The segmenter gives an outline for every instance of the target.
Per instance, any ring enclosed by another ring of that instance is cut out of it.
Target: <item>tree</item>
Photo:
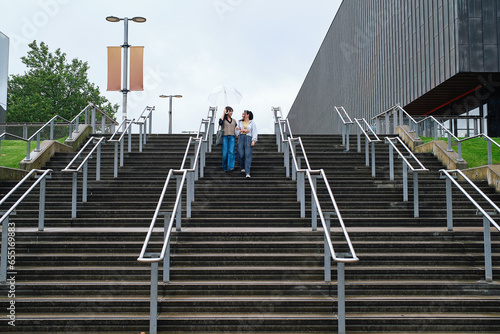
[[[23,75],[11,75],[8,82],[7,109],[7,122],[46,122],[56,115],[71,121],[90,101],[113,118],[118,109],[118,104],[112,105],[105,97],[100,95],[99,88],[88,80],[87,73],[89,68],[88,63],[75,58],[68,64],[66,60],[66,54],[57,49],[54,54],[50,53],[47,45],[43,41],[38,46],[36,40],[29,44],[30,50],[27,55],[21,59],[28,69]]]

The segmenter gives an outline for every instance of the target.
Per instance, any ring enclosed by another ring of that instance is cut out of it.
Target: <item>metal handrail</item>
[[[389,144],[389,151],[390,173],[390,180],[393,181],[394,179],[394,156],[393,151],[395,150],[403,162],[403,174],[402,178],[403,182],[403,201],[408,202],[408,167],[413,173],[413,186],[414,208],[414,216],[415,218],[419,217],[419,204],[418,181],[418,172],[429,171],[419,160],[407,146],[399,137],[390,138],[385,136],[385,142]],[[393,142],[394,139],[396,141],[405,148],[407,154],[409,154],[414,161],[418,164],[419,168],[414,167],[408,160],[405,156],[397,147]]]
[[[339,107],[334,107],[335,110],[341,122],[338,122],[339,132],[341,132],[342,136],[342,143],[346,148],[346,152],[350,151],[349,138],[350,134],[349,132],[349,128],[353,123],[352,119],[350,117],[343,106]]]
[[[123,168],[124,162],[124,142],[123,138],[128,132],[128,152],[131,153],[131,127],[135,120],[135,119],[130,120],[124,119],[120,125],[113,134],[107,141],[114,143],[114,177],[118,177],[118,144],[120,144],[120,153],[119,166]],[[119,132],[122,127],[125,128],[118,139],[113,139],[121,132]]]
[[[491,165],[492,163],[492,144],[494,144],[499,148],[500,148],[500,144],[499,144],[491,138],[485,134],[481,134],[483,133],[477,135],[461,139],[462,140],[459,140],[460,143],[466,141],[470,139],[481,137],[485,138],[488,142],[488,165]]]
[[[324,170],[312,170],[309,164],[301,138],[294,138],[291,131],[288,119],[284,120],[277,118],[277,110],[274,108],[276,124],[275,129],[280,131],[276,134],[277,138],[278,152],[280,152],[280,146],[283,146],[284,155],[287,177],[289,177],[289,160],[288,147],[292,155],[293,180],[297,180],[297,199],[300,203],[301,218],[305,218],[305,190],[304,179],[306,174],[311,188],[311,221],[313,230],[317,230],[317,216],[319,214],[323,228],[324,240],[324,278],[326,282],[331,281],[331,257],[337,264],[337,283],[338,287],[337,291],[338,311],[338,333],[345,333],[345,272],[344,267],[345,263],[349,263],[359,261],[351,242],[341,215],[332,192]],[[316,181],[317,177],[321,177],[325,184],[334,208],[335,212],[340,224],[350,251],[345,257],[335,253],[330,235],[330,214],[322,210],[316,190]],[[301,169],[300,162],[295,153],[295,142],[299,142],[305,160],[307,164],[307,169]],[[289,132],[289,138],[285,138],[284,126],[287,125]],[[311,175],[319,172],[319,176]]]
[[[463,172],[457,169],[453,170],[449,170],[441,169],[440,171],[446,180],[446,192],[447,214],[447,227],[448,231],[453,231],[452,195],[452,183],[456,185],[457,187],[476,208],[476,210],[482,214],[483,218],[483,231],[484,243],[485,265],[485,280],[491,282],[493,274],[492,265],[491,238],[491,224],[500,232],[500,226],[495,222],[491,216],[493,214],[500,213],[500,208],[483,193]],[[470,195],[455,179],[450,173],[457,173],[475,189],[479,195],[480,195],[491,205],[494,210],[492,213],[488,213],[484,208],[473,199]]]
[[[10,216],[21,202],[27,197],[36,186],[40,184],[39,201],[39,212],[38,231],[44,231],[45,207],[45,198],[46,180],[51,174],[53,170],[52,169],[42,170],[33,169],[5,196],[4,196],[0,202],[0,206],[25,182],[35,174],[41,172],[42,173],[37,179],[3,215],[0,219],[0,223],[2,226],[2,238],[0,254],[0,282],[5,282],[7,274],[7,257],[9,228],[15,228],[9,221]]]
[[[366,121],[364,118],[360,119],[355,118],[354,122],[358,125],[357,130],[357,149],[359,154],[361,151],[361,145],[360,130],[365,136],[365,165],[368,167],[370,164],[370,143],[371,145],[372,155],[371,161],[372,159],[372,177],[376,177],[375,158],[375,143],[381,142],[380,138],[377,135]],[[363,126],[367,127],[369,133],[366,132]],[[370,134],[374,136],[375,140],[370,137]],[[361,120],[362,124],[359,124]]]
[[[201,136],[201,131],[197,134],[196,138],[190,137],[186,149],[181,166],[179,170],[170,169],[165,182],[155,211],[142,248],[137,261],[147,263],[151,263],[151,288],[150,311],[150,333],[156,334],[157,330],[158,284],[158,263],[163,260],[163,281],[166,282],[170,280],[170,239],[174,221],[176,221],[176,230],[181,232],[182,208],[182,195],[184,184],[187,183],[186,202],[186,214],[187,218],[191,218],[191,204],[194,200],[194,181],[198,176],[198,165],[200,168],[200,176],[203,177],[203,170],[205,162],[205,158],[206,146],[209,145],[209,140],[212,136],[210,123],[212,123],[214,116],[210,116],[210,112],[217,109],[209,108],[209,120],[202,119],[202,126],[205,125],[205,130]],[[164,237],[161,253],[148,253],[147,250],[151,240],[151,237],[160,214],[164,214]],[[174,174],[180,174],[177,180],[177,187],[174,206],[171,214],[164,212],[160,212],[162,204],[170,182]],[[188,157],[190,147],[193,142],[197,145],[192,164],[189,168],[185,167]]]
[[[76,219],[77,215],[77,200],[78,174],[83,168],[82,196],[82,202],[87,202],[88,169],[88,161],[92,156],[95,151],[97,151],[96,170],[96,181],[100,181],[101,153],[101,145],[103,141],[106,141],[104,137],[99,138],[97,142],[87,155],[83,159],[79,166],[75,168],[70,168],[76,160],[80,158],[87,146],[94,142],[95,137],[91,137],[78,153],[72,160],[61,172],[72,172],[72,211],[71,217]]]
[[[155,109],[155,106],[151,107],[147,106],[145,108],[139,117],[135,122],[135,124],[139,125],[139,152],[142,152],[143,144],[145,145],[147,142],[147,135],[146,124],[149,118],[149,133],[151,136],[152,132],[152,113]],[[144,137],[143,134],[143,126],[144,128]]]

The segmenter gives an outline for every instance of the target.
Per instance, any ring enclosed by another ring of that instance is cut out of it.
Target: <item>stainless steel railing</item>
[[[38,231],[44,231],[45,208],[46,179],[50,177],[52,172],[52,169],[42,170],[33,169],[6,195],[0,201],[0,206],[4,204],[11,195],[29,179],[38,173],[42,173],[37,179],[19,198],[9,209],[2,213],[2,217],[0,219],[0,223],[2,226],[2,238],[0,254],[0,282],[6,282],[7,268],[8,260],[7,262],[8,247],[11,242],[9,242],[9,234],[15,233],[15,225],[11,225],[9,221],[10,215],[14,214],[15,210],[20,203],[35,189],[37,185],[40,185],[39,198],[39,208]]]
[[[414,218],[419,217],[419,201],[418,172],[427,172],[429,171],[419,160],[401,139],[398,137],[390,138],[385,136],[385,141],[389,146],[390,181],[394,181],[394,151],[397,153],[403,164],[402,169],[403,173],[402,177],[403,183],[403,201],[408,202],[408,169],[413,173],[413,189],[414,211]],[[401,152],[396,145],[399,144],[405,149],[405,153]],[[415,166],[409,161],[411,159],[419,167]]]
[[[350,135],[349,131],[350,125],[353,125],[354,123],[348,114],[343,106],[339,106],[341,107],[334,107],[335,110],[337,114],[339,122],[338,123],[339,131],[342,135],[342,144],[346,147],[346,151],[347,153],[350,149],[349,140],[349,135]]]
[[[98,138],[92,136],[64,169],[62,169],[62,172],[68,172],[72,173],[72,203],[71,218],[77,218],[77,204],[78,182],[78,173],[83,172],[82,193],[82,202],[87,202],[88,169],[88,163],[95,151],[96,155],[96,181],[100,181],[101,159],[101,146],[105,139],[104,137]],[[84,152],[91,144],[94,144],[93,148],[88,152],[86,156],[83,156]],[[78,159],[83,159],[78,166],[74,166]],[[97,143],[93,141],[97,139]]]
[[[370,146],[371,148],[371,163],[372,177],[376,176],[375,151],[375,143],[382,141],[380,139],[371,127],[364,118],[360,119],[355,119],[355,123],[358,125],[357,130],[357,149],[359,154],[361,151],[361,133],[363,133],[365,138],[365,164],[367,167],[370,166]]]
[[[454,184],[476,208],[477,212],[483,216],[483,231],[484,243],[485,265],[485,281],[492,281],[492,264],[491,241],[491,225],[499,231],[500,231],[500,227],[491,216],[492,215],[500,213],[500,208],[479,189],[463,172],[457,169],[453,170],[448,170],[442,169],[440,170],[442,177],[446,178],[446,192],[447,214],[447,227],[448,231],[453,231],[453,220],[452,197],[452,184]],[[485,200],[490,204],[493,211],[489,212],[484,209],[457,181],[453,175],[454,173],[458,174],[464,180]]]
[[[181,231],[182,211],[182,196],[184,185],[187,185],[186,198],[186,214],[187,218],[191,218],[191,204],[194,200],[194,182],[199,176],[203,177],[205,161],[205,154],[210,148],[214,129],[213,124],[215,120],[215,108],[210,107],[207,119],[203,119],[200,126],[200,130],[195,138],[190,136],[181,165],[179,170],[170,169],[166,179],[142,248],[137,261],[151,264],[151,288],[150,311],[150,334],[157,334],[158,284],[158,280],[159,262],[163,261],[163,281],[167,283],[170,279],[170,251],[171,235],[174,223],[176,223],[176,231]],[[160,216],[164,216],[163,223],[163,243],[160,251],[147,251],[152,247],[151,240],[154,232],[159,230],[156,226]],[[162,206],[170,184],[174,177],[177,178],[175,194],[175,199],[172,210],[162,211]],[[194,145],[193,156],[190,155],[192,145]],[[190,160],[188,168],[188,160]]]
[[[123,168],[124,162],[124,139],[126,134],[128,134],[128,152],[131,153],[132,129],[132,125],[135,121],[135,119],[130,120],[125,118],[120,125],[113,134],[108,141],[114,143],[114,178],[118,177],[118,166]],[[120,134],[120,128],[123,128],[123,130]]]
[[[359,261],[352,244],[326,175],[323,169],[315,170],[311,169],[301,138],[294,138],[288,120],[282,120],[278,114],[280,110],[273,107],[273,111],[275,116],[275,129],[280,131],[276,135],[280,142],[278,146],[278,152],[284,152],[285,165],[288,178],[290,173],[288,152],[290,152],[292,157],[292,167],[293,172],[292,179],[297,181],[297,199],[301,204],[301,217],[305,217],[305,177],[307,176],[311,190],[311,223],[313,231],[317,230],[317,217],[319,216],[322,224],[324,237],[324,278],[326,282],[331,281],[331,260],[333,259],[337,264],[337,283],[338,287],[337,291],[338,307],[338,333],[345,333],[345,272],[344,267],[345,263],[350,263]],[[330,214],[336,215],[344,237],[349,249],[349,253],[336,253],[330,236],[331,232]],[[317,191],[317,180],[322,179],[328,192],[330,203],[333,207],[333,211],[328,213],[323,210]],[[295,151],[296,143],[300,144],[300,152],[307,166],[307,169],[301,169],[300,160]]]
[[[143,143],[145,146],[147,142],[147,134],[149,129],[149,131],[150,136],[152,133],[152,114],[155,109],[154,105],[153,107],[146,106],[142,113],[141,114],[135,122],[135,124],[139,125],[139,152],[142,152],[143,147]]]

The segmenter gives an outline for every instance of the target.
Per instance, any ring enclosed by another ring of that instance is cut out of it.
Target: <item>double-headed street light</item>
[[[123,18],[119,18],[114,16],[109,16],[105,19],[110,22],[115,22],[124,21],[124,44],[122,45],[124,58],[123,65],[123,69],[122,88],[121,92],[123,93],[122,118],[124,121],[127,117],[127,103],[128,83],[128,71],[127,73],[128,65],[128,49],[130,46],[128,43],[128,21],[131,20],[137,23],[142,23],[146,22],[146,18],[142,17],[135,17],[131,18],[131,19],[127,17]]]
[[[172,134],[172,97],[178,98],[182,98],[182,95],[161,95],[158,97],[163,98],[169,98],[169,130],[168,134]]]

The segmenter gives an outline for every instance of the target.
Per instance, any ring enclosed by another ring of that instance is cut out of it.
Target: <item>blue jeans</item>
[[[222,139],[222,167],[223,171],[226,171],[234,169],[235,161],[235,136],[229,135],[227,136],[223,136]]]
[[[239,137],[238,146],[238,160],[240,167],[245,169],[245,173],[249,175],[250,173],[251,164],[252,160],[252,149],[253,149],[251,145],[252,140],[251,136],[249,136],[245,134],[241,134]]]

